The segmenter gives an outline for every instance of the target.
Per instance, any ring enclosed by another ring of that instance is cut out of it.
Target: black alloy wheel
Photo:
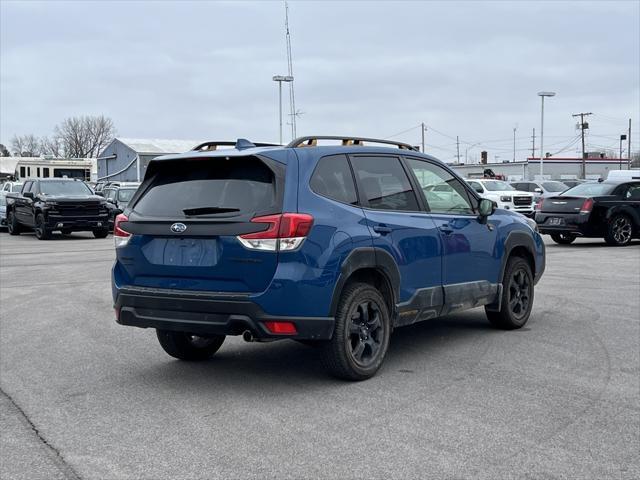
[[[512,273],[509,285],[509,291],[508,295],[509,301],[509,308],[514,318],[518,320],[522,318],[528,313],[530,304],[532,287],[528,275],[524,268],[520,268]]]
[[[630,244],[633,234],[633,226],[630,218],[627,215],[619,214],[611,218],[608,228],[607,235],[605,239],[608,244],[616,246],[624,246]]]
[[[322,349],[321,354],[323,362],[330,373],[339,378],[350,380],[364,380],[373,376],[381,366],[388,350],[391,331],[391,323],[388,304],[378,289],[367,283],[352,283],[344,288],[336,311],[334,332],[331,340],[324,342],[320,345]]]
[[[35,233],[37,238],[40,240],[46,240],[50,239],[51,235],[51,231],[46,228],[46,225],[43,214],[38,214],[36,217]]]

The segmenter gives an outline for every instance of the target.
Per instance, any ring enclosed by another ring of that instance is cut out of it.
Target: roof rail
[[[344,136],[305,136],[294,139],[286,146],[287,148],[310,147],[317,146],[318,140],[337,140],[341,141],[343,146],[363,146],[365,142],[370,143],[375,143],[385,145],[392,145],[404,150],[418,151],[417,147],[411,145],[406,143],[382,139],[378,139],[362,137]]]
[[[193,148],[192,151],[216,151],[218,146],[228,146],[235,147],[239,149],[258,147],[273,146],[281,146],[281,145],[269,143],[261,143],[251,142],[245,139],[239,139],[236,141],[213,141],[205,142]]]

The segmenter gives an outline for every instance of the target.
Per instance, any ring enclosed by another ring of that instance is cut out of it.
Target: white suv
[[[520,213],[527,216],[533,216],[535,204],[534,196],[530,193],[516,190],[506,182],[500,180],[486,179],[466,179],[469,185],[484,198],[487,198],[496,202],[499,208],[510,210]]]

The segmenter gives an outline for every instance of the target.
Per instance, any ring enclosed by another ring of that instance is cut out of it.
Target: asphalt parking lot
[[[247,344],[239,338],[230,338],[212,361],[188,364],[170,358],[159,347],[153,331],[117,326],[112,311],[109,272],[114,256],[112,237],[99,241],[84,233],[43,242],[28,234],[12,237],[0,232],[0,393],[1,478],[14,479],[379,478],[593,478],[638,479],[640,470],[640,241],[627,248],[607,248],[601,241],[582,240],[563,248],[548,241],[546,273],[537,288],[533,316],[524,329],[505,333],[491,328],[480,309],[395,331],[386,364],[374,379],[360,383],[345,383],[325,376],[312,348],[288,341],[268,344]]]

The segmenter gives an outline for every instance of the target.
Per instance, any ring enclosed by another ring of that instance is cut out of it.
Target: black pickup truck
[[[75,179],[48,179],[26,180],[20,193],[11,193],[6,196],[7,222],[8,230],[11,235],[18,235],[25,229],[34,229],[37,239],[44,240],[49,239],[53,231],[57,230],[65,234],[77,231],[92,231],[96,238],[105,238],[108,234],[109,209],[104,198],[97,195],[84,183]]]
[[[583,183],[567,190],[556,196],[541,198],[536,206],[537,212],[535,218],[540,233],[549,234],[557,244],[571,244],[577,237],[604,238],[609,245],[620,246],[629,245],[633,238],[640,238],[640,181],[610,181]]]

